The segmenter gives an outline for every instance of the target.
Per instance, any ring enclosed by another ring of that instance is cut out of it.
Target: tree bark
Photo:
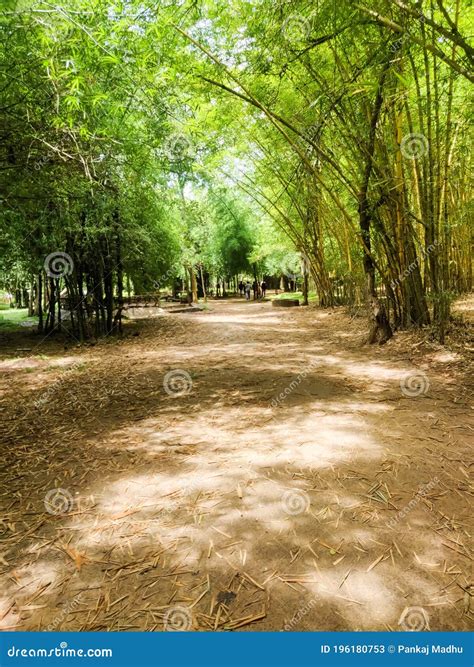
[[[372,111],[369,132],[369,137],[366,155],[366,162],[364,175],[359,194],[359,223],[364,249],[363,266],[366,279],[366,288],[369,311],[369,317],[370,331],[368,341],[371,345],[379,340],[380,344],[384,343],[393,335],[384,306],[377,298],[375,276],[375,267],[371,251],[371,217],[368,192],[370,180],[373,169],[373,164],[375,149],[376,132],[383,100],[383,90],[386,76],[390,63],[390,59],[388,59],[381,73]]]

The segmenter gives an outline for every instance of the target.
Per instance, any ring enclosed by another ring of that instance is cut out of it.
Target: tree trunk
[[[303,291],[303,305],[308,306],[308,273],[307,260],[303,255],[302,260],[303,285],[302,287]]]
[[[369,318],[370,330],[368,342],[372,344],[379,340],[380,344],[384,343],[393,335],[384,306],[377,298],[375,278],[375,268],[371,251],[371,215],[369,205],[368,190],[373,167],[373,162],[375,150],[376,131],[383,100],[383,90],[385,79],[390,63],[389,58],[381,73],[372,111],[369,132],[369,139],[366,154],[365,172],[359,194],[359,223],[364,250],[363,265],[366,281],[366,291],[369,310]]]
[[[29,300],[28,309],[28,316],[30,317],[34,315],[35,305],[35,287],[34,278],[32,278],[30,284]]]
[[[38,333],[43,333],[43,311],[42,300],[43,296],[42,291],[43,282],[42,281],[42,275],[40,272],[38,275],[37,290],[38,324]]]
[[[207,303],[207,295],[205,283],[202,266],[202,263],[200,263],[199,266],[200,271],[201,283],[203,294],[204,302]]]
[[[60,278],[59,278],[57,279],[56,280],[56,290],[58,309],[58,331],[61,332],[62,323],[61,314],[61,295],[60,282]]]
[[[197,303],[198,301],[197,286],[197,282],[194,267],[191,266],[189,270],[190,274],[191,286],[192,298],[192,302]]]
[[[117,311],[114,320],[114,327],[121,335],[123,332],[122,322],[123,300],[123,270],[121,246],[121,241],[119,225],[119,214],[117,210],[114,213],[115,230],[116,234],[116,255],[117,287]]]

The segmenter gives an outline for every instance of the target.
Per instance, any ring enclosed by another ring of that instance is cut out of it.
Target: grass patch
[[[28,317],[28,310],[25,308],[20,309],[16,308],[0,308],[0,331],[11,331],[18,330],[23,328],[27,329],[28,327],[24,324],[37,324],[38,318],[34,316],[32,317]]]
[[[303,294],[300,290],[295,292],[284,292],[275,296],[274,299],[278,300],[287,299],[299,299],[301,303],[303,299]],[[309,291],[308,296],[308,301],[313,302],[317,300],[317,293],[314,291]]]

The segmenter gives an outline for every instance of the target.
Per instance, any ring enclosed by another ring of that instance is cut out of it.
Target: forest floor
[[[271,304],[233,300],[210,303],[207,310],[127,323],[123,340],[106,339],[91,346],[66,345],[54,336],[41,341],[27,330],[2,336],[0,359],[2,410],[2,465],[0,469],[0,630],[95,630],[232,629],[253,630],[468,630],[474,619],[472,559],[472,488],[469,477],[474,425],[471,401],[473,374],[467,358],[472,349],[467,326],[444,347],[415,332],[399,333],[384,346],[363,346],[366,320],[349,317],[344,309],[272,308]],[[466,320],[472,315],[472,298],[459,306]]]

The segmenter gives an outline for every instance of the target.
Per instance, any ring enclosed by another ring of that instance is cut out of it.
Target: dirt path
[[[92,347],[64,349],[50,339],[29,354],[7,353],[1,357],[3,411],[1,488],[0,559],[0,629],[112,630],[173,628],[266,630],[467,629],[472,625],[471,597],[472,571],[469,466],[473,427],[465,379],[470,374],[460,354],[403,334],[383,347],[360,347],[364,321],[350,321],[342,310],[272,309],[269,303],[218,302],[202,313],[169,316],[128,326],[134,333],[121,342],[105,341]]]

